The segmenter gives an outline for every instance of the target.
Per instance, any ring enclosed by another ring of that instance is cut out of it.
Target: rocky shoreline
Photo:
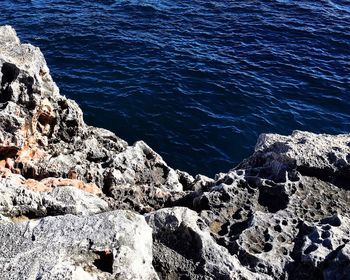
[[[266,134],[260,136],[254,154],[227,173],[221,173],[212,178],[199,175],[192,177],[188,173],[171,168],[146,143],[139,141],[131,146],[111,132],[104,129],[89,126],[84,123],[82,111],[76,103],[61,95],[50,74],[43,55],[38,48],[28,44],[21,44],[14,29],[9,26],[0,26],[0,33],[0,229],[0,279],[9,279],[350,279],[350,217],[348,209],[350,198],[350,135],[320,135],[298,131],[289,136]]]

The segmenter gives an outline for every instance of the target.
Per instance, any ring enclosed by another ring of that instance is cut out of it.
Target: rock
[[[350,244],[346,243],[346,244],[342,246],[336,252],[336,256],[334,253],[333,255],[333,259],[326,264],[329,264],[325,268],[323,272],[323,275],[324,279],[328,280],[337,279],[347,279],[349,278],[350,268]]]
[[[115,211],[86,217],[80,217],[69,215],[54,217],[49,217],[34,221],[0,224],[1,251],[0,256],[0,279],[6,279],[110,279],[136,279],[149,280],[158,278],[152,267],[152,233],[142,216],[126,211]]]
[[[52,216],[56,210],[60,214],[65,214],[67,213],[79,215],[86,215],[103,212],[108,210],[108,204],[103,200],[99,198],[94,195],[87,193],[78,189],[73,186],[68,186],[64,187],[55,188],[49,195],[44,196],[44,204],[51,213]]]
[[[160,156],[153,151],[147,144],[142,141],[138,141],[133,146],[129,147],[124,151],[115,156],[111,165],[113,167],[112,178],[113,184],[121,185],[130,184],[128,185],[143,184],[151,184],[157,186],[167,186],[167,189],[177,191],[182,191],[183,187],[179,181],[179,177],[176,172],[176,171],[167,166]]]
[[[26,180],[35,180],[39,182],[27,181],[28,185],[34,189],[42,191],[55,185],[72,185],[97,194],[103,192],[115,200],[111,205],[122,205],[126,208],[141,211],[150,211],[156,208],[160,208],[168,198],[175,192],[177,197],[183,190],[183,186],[180,180],[180,175],[163,161],[161,157],[142,141],[138,142],[131,146],[111,132],[103,129],[91,127],[84,123],[82,111],[76,103],[61,95],[56,85],[53,81],[43,56],[39,49],[28,44],[21,44],[14,31],[10,26],[0,27],[0,67],[1,71],[0,106],[0,166],[6,167],[9,171],[15,174],[21,174]],[[143,199],[130,200],[119,189],[131,188],[140,196],[146,196],[145,189],[157,189],[159,193],[163,193],[165,198],[159,205],[148,205],[148,201]]]
[[[52,190],[43,192],[29,190],[26,186],[19,184],[20,176],[17,178],[12,177],[0,179],[0,214],[10,217],[26,216],[32,218],[50,215],[72,214],[87,215],[107,211],[109,208],[107,202],[93,194],[84,191],[72,186],[57,187]],[[25,182],[24,178],[21,179]]]
[[[228,251],[216,243],[205,224],[198,216],[196,212],[192,211],[187,208],[175,207],[176,208],[162,209],[147,215],[146,219],[148,223],[152,228],[155,241],[153,252],[154,254],[154,265],[161,279],[270,279],[269,275],[261,275],[255,274],[243,267],[235,256],[230,255]]]
[[[311,225],[309,229],[310,233],[304,237],[304,241],[301,250],[301,260],[304,265],[310,267],[321,274],[322,270],[324,279],[345,279],[349,276],[344,273],[344,271],[350,271],[350,264],[348,244],[350,240],[350,219],[337,215],[321,220],[317,225]]]
[[[283,180],[286,175],[285,172],[294,169],[306,176],[316,177],[342,187],[349,188],[350,170],[350,134],[338,135],[320,135],[308,132],[294,131],[291,136],[283,136],[275,134],[263,134],[259,137],[254,154],[240,165],[241,168],[253,168],[255,172],[264,177],[264,171],[271,178]]]
[[[117,185],[117,186],[110,187],[108,192],[110,197],[104,199],[109,203],[111,209],[130,209],[130,205],[136,211],[140,213],[146,213],[166,207],[174,205],[179,204],[178,201],[183,199],[184,193],[172,191],[172,192],[167,191],[162,188],[148,185],[127,185],[121,186]]]
[[[52,178],[46,178],[42,180],[41,179],[40,183],[43,184],[49,188],[55,188],[65,186],[72,186],[78,189],[85,190],[83,191],[88,192],[97,195],[102,193],[101,189],[100,189],[93,183],[84,183],[83,181],[75,179]]]
[[[200,217],[205,221],[218,244],[227,248],[231,255],[237,256],[243,266],[256,273],[271,275],[275,279],[301,279],[306,277],[310,279],[317,279],[326,272],[326,268],[315,265],[307,265],[301,260],[313,256],[307,254],[302,258],[300,253],[305,233],[304,223],[313,225],[336,214],[349,218],[348,205],[350,201],[350,195],[348,189],[342,185],[337,184],[341,170],[334,167],[334,172],[328,174],[327,180],[318,173],[306,173],[298,167],[303,165],[301,158],[309,156],[311,160],[307,161],[322,170],[327,163],[328,153],[319,148],[317,157],[314,150],[305,155],[306,151],[298,149],[290,143],[290,139],[296,136],[286,137],[276,135],[271,139],[276,139],[276,144],[270,139],[265,145],[260,139],[255,153],[236,168],[227,173],[219,173],[210,185],[195,192],[192,201],[189,207],[199,212]],[[323,143],[331,140],[331,135],[316,136],[305,132],[304,137],[310,135],[311,139],[306,141],[314,141],[312,145],[318,147]],[[347,153],[346,149],[343,145],[345,137],[334,137],[332,147],[336,150],[337,146],[344,148],[344,154],[337,155],[344,158]],[[275,148],[287,146],[291,145],[295,152],[286,154],[287,149]],[[313,158],[317,158],[323,164],[317,165]],[[335,248],[328,254],[337,254]],[[316,139],[320,140],[320,144],[316,143]],[[347,236],[344,231],[341,236]]]
[[[173,169],[142,140],[130,145],[110,131],[86,125],[80,108],[75,102],[61,95],[51,76],[42,53],[34,46],[20,43],[15,31],[10,26],[0,26],[0,235],[2,247],[0,261],[0,279],[7,279],[156,279],[311,279],[349,279],[350,265],[349,229],[350,179],[350,134],[330,135],[296,131],[291,135],[264,134],[259,137],[254,153],[233,169],[210,178],[200,175],[194,177],[183,171]],[[144,214],[151,228],[146,225],[143,217],[128,211],[112,211],[115,209],[125,209]]]

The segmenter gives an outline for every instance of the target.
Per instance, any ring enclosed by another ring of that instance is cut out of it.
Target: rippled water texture
[[[2,0],[1,5],[0,24],[10,24],[15,27],[22,40],[39,46],[45,54],[52,73],[63,94],[76,100],[83,108],[86,120],[89,124],[108,128],[131,143],[142,138],[158,152],[173,166],[195,174],[199,172],[210,175],[220,171],[226,171],[252,152],[257,136],[263,132],[290,133],[295,129],[329,133],[350,132],[350,1],[256,1],[194,0],[98,1],[28,0],[16,1]]]

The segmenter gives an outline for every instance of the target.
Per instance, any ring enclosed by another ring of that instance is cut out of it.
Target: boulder
[[[174,208],[165,208],[146,215],[146,220],[153,230],[154,242],[153,248],[154,258],[153,263],[161,279],[263,279],[272,279],[267,275],[253,273],[243,266],[241,264],[236,256],[230,254],[227,249],[219,245],[212,237],[208,228],[196,212],[183,207],[176,207]]]
[[[0,238],[1,242],[0,261],[0,279],[74,279],[100,280],[117,279],[129,279],[154,280],[159,279],[152,266],[152,230],[146,223],[143,217],[128,211],[114,211],[101,214],[91,215],[87,217],[81,217],[70,215],[50,217],[24,222],[16,222],[0,223]]]

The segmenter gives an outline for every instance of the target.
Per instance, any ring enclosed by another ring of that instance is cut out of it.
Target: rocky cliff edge
[[[185,172],[172,169],[145,143],[140,141],[130,146],[112,132],[85,124],[81,110],[75,102],[61,95],[51,76],[43,55],[39,49],[29,44],[21,44],[14,29],[9,26],[0,26],[0,279],[247,279],[350,279],[350,216],[348,211],[350,199],[350,135],[318,135],[307,132],[296,131],[290,136],[268,134],[260,135],[254,154],[227,173],[217,174],[213,179],[198,175],[194,178]]]

